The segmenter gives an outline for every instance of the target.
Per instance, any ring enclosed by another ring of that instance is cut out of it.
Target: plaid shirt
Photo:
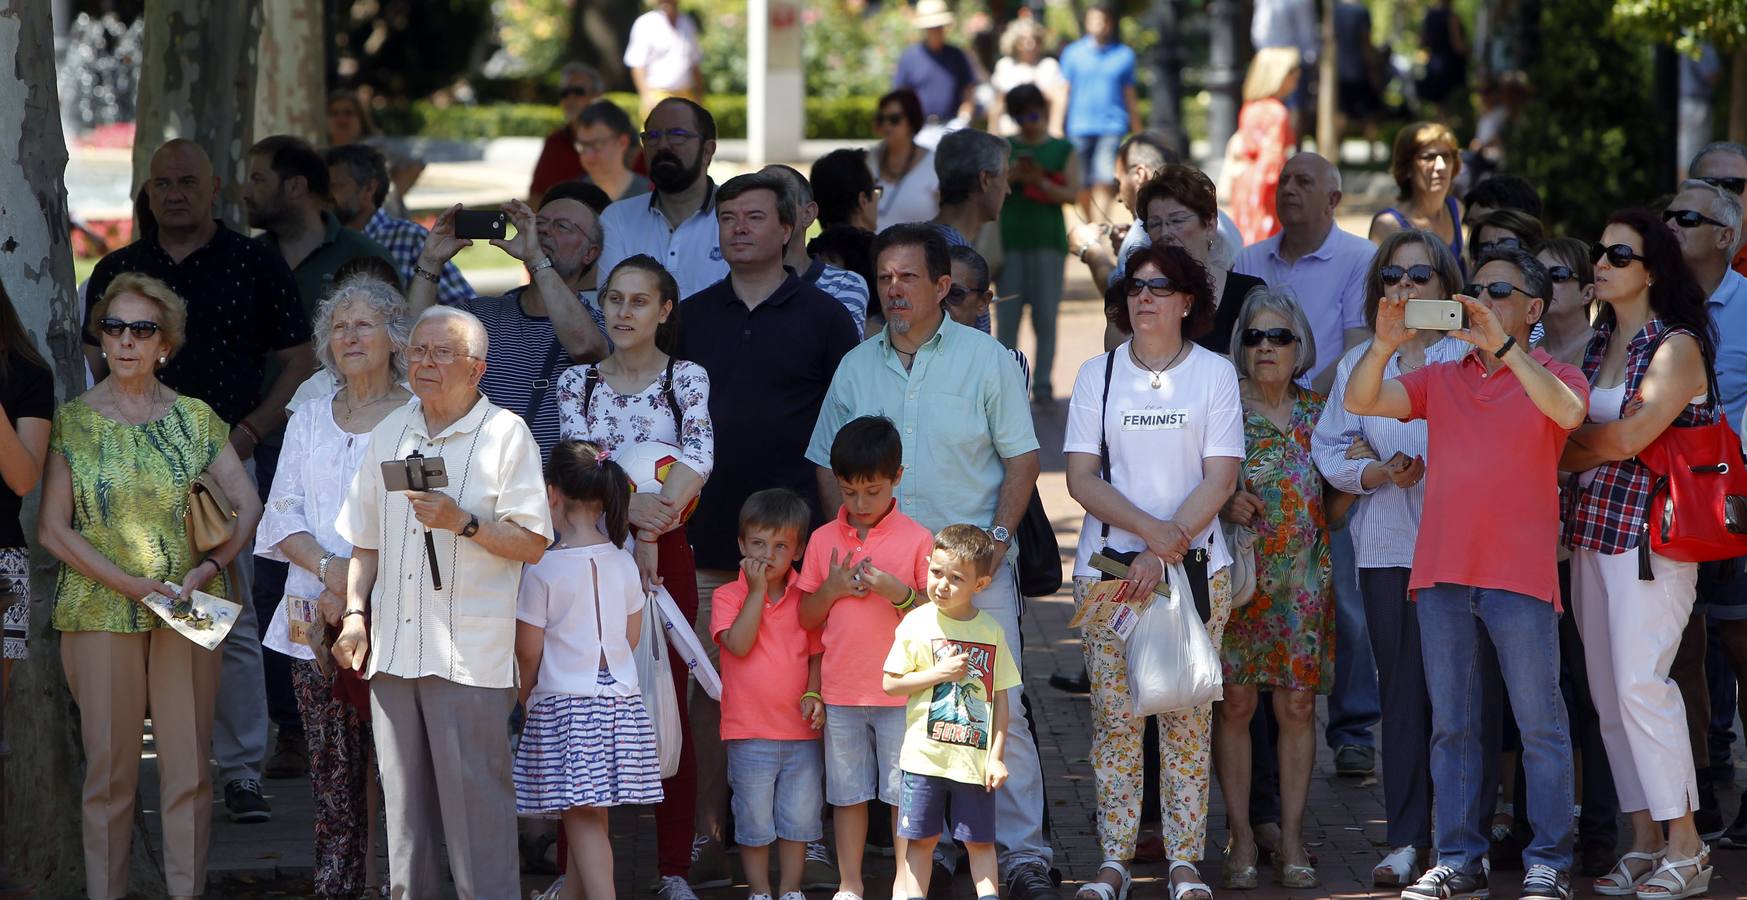
[[[1593,481],[1586,487],[1580,486],[1574,473],[1564,487],[1566,498],[1562,543],[1571,548],[1613,554],[1637,547],[1652,486],[1652,476],[1648,469],[1634,458],[1596,466]],[[1667,328],[1658,318],[1651,318],[1627,346],[1625,389],[1621,412],[1635,395],[1652,359],[1651,349]],[[1597,377],[1614,328],[1612,321],[1599,325],[1586,349],[1582,369],[1593,385]],[[1711,423],[1716,415],[1714,402],[1700,405],[1688,404],[1674,421],[1671,428]],[[1674,328],[1671,332],[1691,334],[1686,328]]]
[[[413,272],[428,234],[428,229],[412,221],[392,217],[379,208],[364,227],[363,233],[384,248],[393,256],[402,272],[403,284],[410,285],[414,276]],[[454,264],[448,261],[443,267],[438,285],[438,302],[443,305],[454,305],[475,297],[475,292]]]

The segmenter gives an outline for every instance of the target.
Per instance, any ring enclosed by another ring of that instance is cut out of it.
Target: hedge
[[[441,106],[425,101],[416,101],[408,105],[390,107],[374,112],[378,124],[388,133],[448,140],[473,140],[515,136],[541,137],[562,125],[562,114],[556,105],[511,103],[471,106],[455,105]],[[872,126],[877,97],[829,98],[806,98],[806,137],[814,139],[872,140]],[[746,137],[747,101],[743,95],[710,95],[705,101],[716,120],[718,133],[721,138],[742,138]],[[613,93],[606,96],[627,111],[636,122],[640,118],[637,97],[629,93]]]

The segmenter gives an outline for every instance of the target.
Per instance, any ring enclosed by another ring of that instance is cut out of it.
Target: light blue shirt
[[[1716,375],[1724,411],[1738,431],[1747,423],[1747,277],[1730,268],[1707,303],[1707,309],[1716,331],[1717,343]]]
[[[1004,460],[1039,449],[1022,374],[1011,353],[992,337],[946,318],[935,335],[919,348],[909,372],[891,345],[889,328],[852,349],[840,362],[822,406],[806,455],[816,465],[829,468],[831,446],[839,429],[860,416],[884,415],[898,428],[903,446],[904,476],[896,492],[900,510],[934,532],[957,522],[991,527],[1005,473]]]
[[[1089,35],[1068,45],[1061,53],[1060,67],[1070,89],[1064,128],[1070,138],[1127,134],[1130,125],[1124,90],[1135,83],[1136,56],[1132,49],[1115,40],[1108,44],[1101,44]]]
[[[727,277],[730,271],[720,248],[720,227],[716,219],[715,186],[712,182],[700,208],[676,227],[671,226],[657,204],[658,193],[652,192],[619,200],[607,207],[600,217],[603,234],[602,251],[595,265],[603,280],[622,260],[637,254],[645,254],[657,260],[675,277],[682,300]]]
[[[1365,278],[1377,248],[1370,241],[1333,225],[1320,248],[1289,263],[1278,254],[1284,232],[1245,247],[1237,256],[1233,271],[1259,277],[1272,288],[1290,288],[1308,319],[1315,339],[1316,361],[1301,381],[1306,385],[1339,360],[1345,351],[1345,329],[1365,327]]]
[[[1355,437],[1362,437],[1385,461],[1399,451],[1410,458],[1427,454],[1427,426],[1424,420],[1403,421],[1387,416],[1359,416],[1344,408],[1344,395],[1352,369],[1371,343],[1366,341],[1346,352],[1339,360],[1335,381],[1312,436],[1312,457],[1320,473],[1335,489],[1360,497],[1350,513],[1350,530],[1358,568],[1411,568],[1424,501],[1424,482],[1403,490],[1389,480],[1368,491],[1361,485],[1361,476],[1369,460],[1347,460],[1346,454]],[[1426,349],[1426,365],[1460,359],[1470,346],[1447,337]],[[1400,355],[1395,353],[1385,365],[1384,380],[1401,375]],[[1437,463],[1428,459],[1428,468]]]

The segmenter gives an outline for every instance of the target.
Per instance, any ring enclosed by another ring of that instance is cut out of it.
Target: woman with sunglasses
[[[1476,268],[1472,263],[1491,249],[1520,249],[1530,253],[1536,253],[1544,238],[1544,227],[1539,219],[1523,211],[1509,208],[1500,208],[1485,212],[1469,221],[1469,237],[1467,248],[1471,255],[1469,269]]]
[[[915,143],[915,138],[926,123],[921,103],[915,92],[901,87],[881,97],[877,105],[874,126],[880,141],[868,149],[867,162],[882,192],[878,196],[878,231],[895,224],[931,221],[938,213],[938,178],[933,161],[933,153]]]
[[[229,426],[205,403],[167,388],[156,374],[185,340],[186,305],[164,282],[128,272],[112,280],[88,319],[109,368],[109,377],[57,410],[53,421],[39,519],[39,542],[61,561],[52,623],[61,633],[61,652],[69,689],[79,707],[85,763],[83,823],[87,896],[99,900],[127,895],[143,722],[148,706],[154,723],[167,889],[172,898],[204,894],[213,791],[207,762],[221,651],[205,649],[165,626],[141,600],[149,595],[191,597],[195,590],[222,597],[236,592],[225,572],[252,537],[262,508],[254,485],[228,441]],[[185,522],[191,483],[204,472],[212,474],[236,511],[231,539],[204,554],[192,547]]]
[[[1288,292],[1262,288],[1244,301],[1230,351],[1240,377],[1246,456],[1240,487],[1221,511],[1221,519],[1255,529],[1256,587],[1252,602],[1230,614],[1223,639],[1224,696],[1215,721],[1215,751],[1230,832],[1225,861],[1225,888],[1256,889],[1258,848],[1249,816],[1251,769],[1251,724],[1262,690],[1270,691],[1278,728],[1278,764],[1281,804],[1276,879],[1284,888],[1314,888],[1320,883],[1303,842],[1303,818],[1315,752],[1315,697],[1333,689],[1334,598],[1323,480],[1311,458],[1311,435],[1325,398],[1294,383],[1316,363],[1314,337],[1305,314]]]
[[[1174,244],[1186,250],[1206,274],[1214,301],[1211,328],[1191,340],[1218,354],[1227,354],[1242,300],[1254,289],[1266,286],[1261,279],[1231,270],[1235,251],[1219,235],[1216,187],[1204,172],[1190,166],[1171,164],[1140,188],[1136,201],[1150,243],[1156,246]]]
[[[1446,244],[1459,263],[1465,259],[1460,206],[1451,192],[1462,167],[1454,131],[1438,121],[1412,123],[1399,132],[1394,144],[1391,162],[1391,174],[1398,187],[1397,204],[1376,214],[1371,223],[1368,238],[1378,243],[1395,231],[1409,229],[1430,231]]]
[[[1695,599],[1698,564],[1674,561],[1640,546],[1653,476],[1635,457],[1669,428],[1711,423],[1719,410],[1710,393],[1715,342],[1705,308],[1706,297],[1684,261],[1676,238],[1649,212],[1628,209],[1611,216],[1602,235],[1595,275],[1595,297],[1603,304],[1582,366],[1592,385],[1588,421],[1570,437],[1560,468],[1581,473],[1564,517],[1562,543],[1570,549],[1575,618],[1585,646],[1588,675],[1621,810],[1631,816],[1632,847],[1594,887],[1599,894],[1678,898],[1704,893],[1713,872],[1693,819],[1700,801],[1683,700],[1669,673]]]
[[[1080,190],[1080,166],[1072,142],[1048,134],[1049,102],[1037,85],[1019,85],[1007,95],[1006,106],[1019,125],[1019,134],[1011,138],[1010,193],[1000,213],[1000,232],[1005,255],[1004,282],[1016,286],[1018,296],[996,316],[997,337],[1009,349],[1017,348],[1020,320],[1027,306],[1036,343],[1037,377],[1032,387],[1034,403],[1047,404],[1054,400],[1050,378],[1055,352],[1058,312],[1064,285],[1064,265],[1068,250],[1063,206],[1074,202]]]
[[[1425,491],[1427,428],[1423,420],[1404,422],[1392,417],[1352,415],[1344,406],[1349,376],[1368,347],[1368,341],[1348,351],[1339,362],[1329,398],[1310,442],[1319,470],[1334,488],[1357,497],[1349,514],[1367,628],[1376,659],[1381,701],[1382,774],[1388,851],[1372,870],[1373,885],[1400,888],[1413,883],[1421,872],[1420,853],[1431,846],[1431,785],[1429,777],[1430,701],[1423,670],[1421,633],[1407,590]],[[1430,232],[1408,229],[1385,236],[1365,278],[1366,325],[1374,329],[1380,298],[1445,299],[1461,284],[1461,272],[1445,241]],[[1432,364],[1461,358],[1469,347],[1440,331],[1418,330],[1399,347],[1384,369],[1386,379]]]
[[[1134,337],[1081,366],[1072,394],[1064,444],[1069,492],[1087,510],[1074,569],[1075,603],[1081,603],[1100,577],[1089,561],[1098,552],[1130,561],[1128,577],[1143,598],[1166,577],[1167,565],[1180,564],[1206,578],[1209,638],[1219,647],[1230,608],[1229,550],[1214,520],[1235,487],[1244,450],[1237,377],[1230,362],[1194,342],[1210,328],[1214,312],[1211,283],[1201,263],[1183,247],[1162,243],[1135,250],[1127,262],[1126,302],[1106,310],[1117,326]],[[1106,625],[1088,624],[1083,634],[1094,721],[1092,751],[1097,801],[1097,833],[1104,860],[1077,900],[1122,900],[1128,891],[1143,797],[1143,719],[1132,715],[1125,641]],[[1212,704],[1159,716],[1162,822],[1172,900],[1212,900],[1196,866],[1205,851]],[[1181,415],[1182,427],[1127,428],[1131,417]]]
[[[1551,237],[1542,243],[1536,258],[1546,266],[1552,285],[1552,301],[1540,322],[1544,331],[1540,345],[1560,361],[1580,366],[1593,331],[1591,324],[1594,306],[1594,271],[1590,245],[1580,239],[1568,237]]]

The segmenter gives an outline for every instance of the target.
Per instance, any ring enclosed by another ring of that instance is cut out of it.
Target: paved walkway
[[[1091,725],[1087,699],[1048,688],[1049,673],[1079,667],[1079,644],[1066,626],[1071,604],[1066,596],[1030,601],[1024,618],[1026,683],[1037,719],[1035,730],[1047,780],[1056,864],[1072,884],[1090,875],[1100,861],[1093,824],[1095,790],[1089,765]],[[215,804],[211,897],[307,897],[312,864],[309,787],[306,781],[266,782],[276,817],[270,825],[237,826],[223,820],[222,804]],[[1384,852],[1381,789],[1375,779],[1336,778],[1328,749],[1319,746],[1317,770],[1310,788],[1305,838],[1318,858],[1324,888],[1293,892],[1275,887],[1249,892],[1218,891],[1220,897],[1378,897],[1369,891],[1369,869]],[[1101,351],[1102,316],[1076,266],[1062,313],[1055,381],[1058,391],[1068,391],[1080,363]],[[1058,400],[1053,409],[1039,410],[1036,422],[1044,448],[1040,487],[1066,554],[1072,555],[1080,522],[1078,506],[1067,496],[1059,450],[1066,400]],[[655,875],[653,821],[647,812],[626,808],[612,818],[620,897],[646,896]],[[1747,851],[1723,850],[1715,855],[1718,872],[1710,897],[1747,897]],[[1162,865],[1142,865],[1135,872],[1137,897],[1167,897]],[[870,858],[868,900],[887,900],[892,861]],[[1225,839],[1223,803],[1214,789],[1208,856],[1216,860]],[[1517,873],[1500,873],[1494,897],[1515,898]],[[704,900],[740,900],[744,886],[700,892]],[[1221,866],[1214,860],[1203,868],[1210,884],[1218,885]],[[975,896],[968,878],[960,875],[956,897]],[[1726,815],[1735,812],[1733,791],[1723,790]],[[155,794],[155,776],[149,773],[141,781],[148,795]],[[524,887],[536,888],[550,880],[529,876]],[[1364,220],[1342,222],[1349,229],[1363,229]],[[816,900],[829,897],[831,892],[812,892]],[[148,809],[155,809],[155,797],[147,796]]]

